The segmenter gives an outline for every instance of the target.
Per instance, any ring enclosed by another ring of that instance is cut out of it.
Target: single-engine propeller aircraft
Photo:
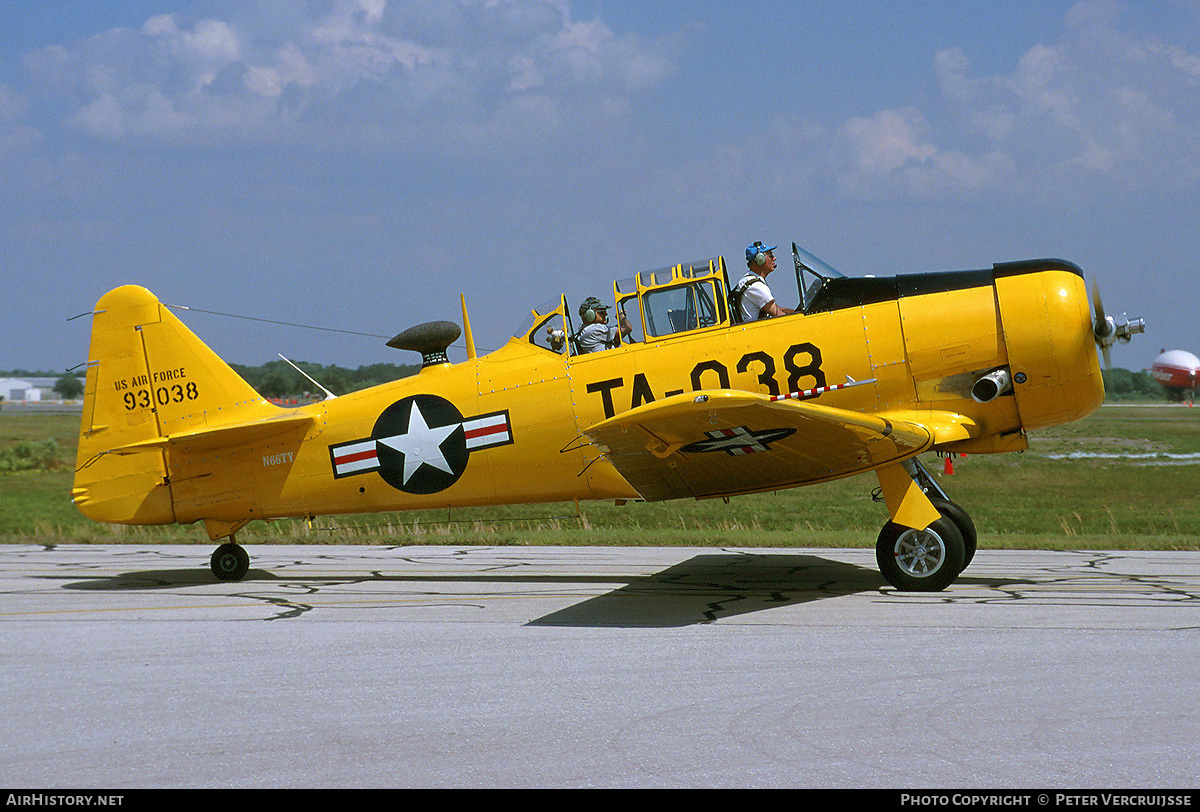
[[[261,397],[146,288],[125,285],[101,297],[94,314],[73,501],[86,516],[101,522],[147,525],[202,522],[217,547],[209,563],[217,579],[238,580],[248,572],[249,557],[234,537],[251,520],[425,508],[602,499],[617,501],[723,497],[795,487],[874,471],[890,516],[876,540],[877,560],[884,578],[900,590],[937,591],[951,584],[976,552],[976,533],[968,514],[948,497],[917,459],[924,452],[998,453],[1026,449],[1028,431],[1084,418],[1105,396],[1096,349],[1143,331],[1143,321],[1105,315],[1097,294],[1093,323],[1081,268],[1058,259],[1000,263],[988,269],[885,277],[846,278],[792,243],[799,302],[793,313],[743,323],[729,297],[735,278],[721,257],[643,273],[613,284],[611,304],[622,324],[609,350],[583,353],[579,327],[564,295],[532,310],[523,327],[497,351],[478,355],[463,298],[462,321],[418,324],[387,343],[423,354],[423,368],[411,377],[296,408],[278,408]],[[468,359],[450,364],[445,351],[462,334]],[[593,323],[610,305],[588,300],[580,316]]]

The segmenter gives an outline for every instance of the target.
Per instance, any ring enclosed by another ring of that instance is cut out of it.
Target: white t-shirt
[[[587,353],[614,348],[619,344],[617,325],[610,326],[602,322],[595,322],[584,327],[578,335],[578,344],[581,353]]]
[[[761,313],[762,308],[772,302],[774,298],[766,281],[756,273],[750,271],[740,280],[735,288],[745,285],[739,301],[739,309],[742,321],[753,321],[763,317]]]

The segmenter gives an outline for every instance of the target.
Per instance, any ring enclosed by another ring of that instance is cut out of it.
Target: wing
[[[585,429],[584,434],[599,446],[604,455],[648,502],[688,496],[703,498],[778,489],[826,481],[876,469],[916,455],[930,448],[936,438],[932,428],[909,421],[790,400],[774,400],[767,396],[736,390],[712,390],[675,396],[633,409]]]

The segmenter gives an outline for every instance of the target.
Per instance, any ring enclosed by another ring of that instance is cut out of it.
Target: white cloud
[[[9,121],[18,119],[23,117],[27,110],[27,102],[7,86],[0,84],[0,121]]]
[[[623,97],[647,90],[672,75],[671,49],[633,35],[618,35],[599,20],[573,21],[567,4],[540,0],[469,0],[451,5],[431,0],[334,0],[312,14],[287,16],[278,30],[253,17],[188,21],[179,14],[155,15],[136,29],[115,29],[81,41],[46,47],[26,60],[40,89],[56,88],[74,107],[67,119],[86,134],[103,139],[154,138],[203,140],[273,138],[302,121],[316,130],[339,130],[341,139],[353,142],[356,126],[373,139],[389,131],[396,140],[422,133],[432,142],[455,136],[465,126],[520,125],[509,109],[519,97],[536,92],[556,111],[550,119],[564,120],[575,115],[621,116],[629,108]],[[398,126],[399,120],[420,116],[428,123],[423,127]]]
[[[980,156],[972,156],[960,150],[940,149],[929,140],[930,126],[915,109],[883,110],[868,118],[855,118],[843,125],[838,134],[842,159],[838,181],[843,190],[852,195],[873,198],[901,195],[934,196],[953,196],[967,190],[984,188],[1012,171],[1011,163],[1001,154],[993,151]]]
[[[997,86],[1007,90],[1027,109],[1040,113],[1047,113],[1060,124],[1077,127],[1077,109],[1081,101],[1078,90],[1072,81],[1077,75],[1068,63],[1066,49],[1062,47],[1048,47],[1038,44],[1022,56],[1013,76],[996,78]]]
[[[956,47],[942,50],[935,55],[935,75],[942,91],[947,97],[960,102],[967,102],[976,96],[978,82],[965,76],[970,66],[969,59],[961,49]]]
[[[11,159],[21,155],[41,138],[40,133],[26,123],[28,112],[28,101],[6,85],[0,84],[0,160]]]
[[[442,49],[423,45],[413,39],[389,33],[383,25],[383,3],[355,0],[349,3],[338,3],[326,18],[316,23],[306,34],[314,47],[314,60],[323,67],[322,80],[330,86],[340,88],[358,81],[385,79],[396,67],[414,72],[419,66],[450,62],[453,56]]]
[[[911,162],[927,162],[936,156],[937,150],[930,144],[922,141],[918,131],[926,128],[915,110],[884,110],[869,119],[859,118],[852,119],[843,126],[842,131],[851,149],[855,164],[860,171],[869,174],[888,174]]]
[[[1200,180],[1200,59],[1181,44],[1131,33],[1122,24],[1122,8],[1109,0],[1081,0],[1067,15],[1062,37],[1056,42],[1032,44],[1008,73],[974,76],[966,50],[950,47],[935,54],[933,72],[942,94],[941,107],[881,111],[872,116],[849,120],[839,131],[840,143],[833,148],[842,159],[839,181],[844,189],[866,195],[940,194],[950,196],[972,189],[1001,193],[1039,189],[1048,194],[1083,184],[1114,189],[1169,187],[1183,188]]]
[[[1152,45],[1147,49],[1150,53],[1164,55],[1172,67],[1177,69],[1192,77],[1200,78],[1200,55],[1190,53],[1178,46],[1166,46]]]
[[[210,68],[218,68],[241,58],[242,52],[240,38],[230,25],[222,21],[210,19],[199,20],[190,30],[179,29],[173,14],[153,16],[141,28],[141,33],[152,40],[153,46],[166,48],[174,58],[196,71],[203,71]]]
[[[244,86],[251,91],[261,96],[274,97],[281,95],[290,83],[306,89],[313,87],[320,79],[320,74],[317,68],[310,63],[294,43],[289,42],[277,50],[273,65],[254,66],[248,69],[243,80]]]

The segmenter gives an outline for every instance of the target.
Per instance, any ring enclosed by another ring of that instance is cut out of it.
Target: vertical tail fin
[[[109,292],[98,301],[94,315],[75,477],[72,498],[83,514],[98,521],[137,524],[166,524],[176,521],[165,452],[155,447],[130,449],[135,444],[177,432],[214,426],[276,411],[146,289],[128,285]]]

